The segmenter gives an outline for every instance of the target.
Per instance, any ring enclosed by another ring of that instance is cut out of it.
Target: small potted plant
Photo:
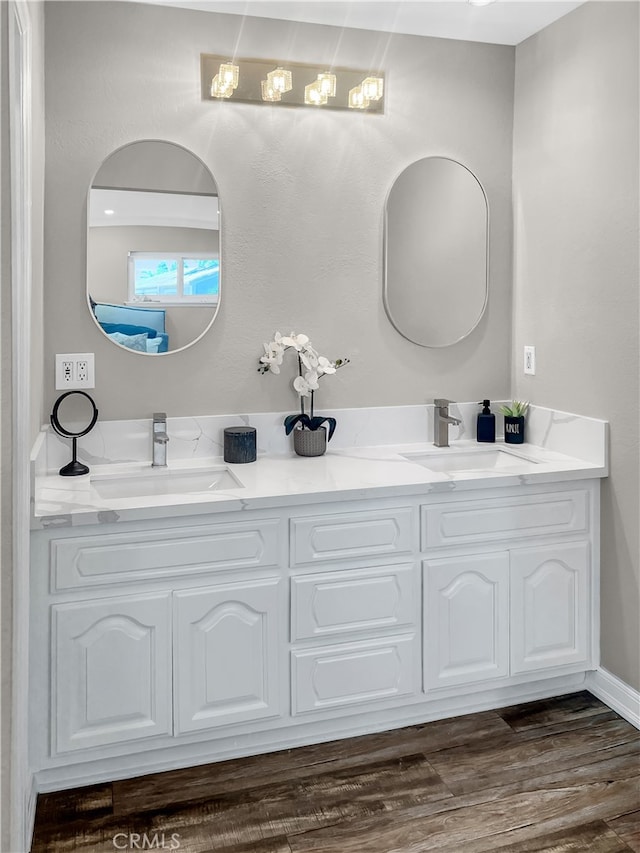
[[[499,411],[504,415],[504,438],[506,443],[520,444],[524,442],[525,426],[525,414],[529,406],[529,402],[513,401],[510,406],[501,406]]]
[[[292,350],[296,353],[298,365],[298,374],[293,381],[293,387],[300,399],[300,414],[286,416],[284,423],[287,436],[293,431],[295,452],[301,456],[319,456],[325,454],[327,442],[333,437],[336,426],[335,418],[314,416],[314,392],[318,390],[320,377],[333,374],[341,367],[348,363],[350,359],[338,359],[332,362],[317,353],[306,335],[292,333],[288,336],[283,336],[277,331],[272,342],[264,344],[265,354],[260,357],[258,371],[263,374],[268,372],[279,374],[286,350]],[[305,400],[309,400],[309,412],[305,412]],[[327,431],[324,423],[328,423],[328,436]]]

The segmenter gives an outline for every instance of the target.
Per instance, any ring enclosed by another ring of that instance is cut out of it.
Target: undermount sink
[[[243,488],[242,483],[225,467],[188,470],[175,470],[149,467],[126,473],[94,475],[91,479],[92,485],[100,496],[107,499],[180,494],[198,494],[221,490]]]
[[[451,473],[474,473],[499,474],[508,473],[521,474],[535,470],[537,462],[525,456],[507,449],[501,448],[460,450],[449,448],[441,451],[410,454],[403,454],[405,459],[423,466],[434,472]]]

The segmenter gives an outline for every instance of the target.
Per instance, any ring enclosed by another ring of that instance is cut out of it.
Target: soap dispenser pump
[[[481,404],[483,407],[482,412],[477,415],[477,442],[495,442],[495,416],[490,410],[490,400],[484,399]]]

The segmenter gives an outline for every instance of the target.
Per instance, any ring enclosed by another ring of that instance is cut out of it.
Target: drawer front
[[[291,640],[295,641],[342,634],[348,632],[387,628],[397,629],[401,626],[415,624],[419,618],[420,576],[415,566],[410,563],[400,565],[375,567],[353,570],[340,570],[291,578]]]
[[[290,537],[291,541],[291,561],[293,566],[301,566],[322,562],[401,554],[410,552],[412,548],[412,524],[413,512],[411,506],[384,510],[372,510],[368,512],[335,514],[291,519]]]
[[[278,564],[278,519],[206,525],[160,531],[149,531],[51,540],[51,591],[107,585],[168,576],[188,569],[190,573],[203,573],[215,570],[272,566]]]
[[[423,550],[434,547],[509,540],[529,536],[563,533],[586,532],[588,528],[588,493],[584,489],[569,492],[540,494],[518,497],[498,498],[421,507],[421,537]]]
[[[341,708],[416,693],[416,662],[419,657],[416,633],[382,639],[370,640],[325,648],[321,650],[293,650],[292,655],[292,712],[294,716],[299,714]]]

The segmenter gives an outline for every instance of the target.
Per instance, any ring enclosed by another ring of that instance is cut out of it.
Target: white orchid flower
[[[317,368],[319,361],[318,353],[314,350],[312,346],[308,345],[300,353],[300,358],[304,366],[309,370]]]
[[[283,345],[292,347],[296,349],[299,353],[309,341],[308,335],[300,334],[297,335],[293,332],[288,336],[280,338]]]
[[[319,386],[318,382],[319,376],[318,372],[316,370],[313,370],[305,372],[304,377],[308,385],[312,391],[318,390]]]
[[[304,376],[297,376],[293,382],[293,386],[299,396],[304,397],[309,397],[313,389],[311,387],[307,380]]]
[[[276,374],[280,373],[279,366],[282,364],[284,355],[284,348],[277,342],[275,341],[268,344],[264,343],[265,354],[260,359],[260,363],[267,365],[270,371]]]
[[[318,359],[317,369],[319,375],[328,374],[334,374],[336,370],[335,364],[329,361],[326,357],[320,356]]]

